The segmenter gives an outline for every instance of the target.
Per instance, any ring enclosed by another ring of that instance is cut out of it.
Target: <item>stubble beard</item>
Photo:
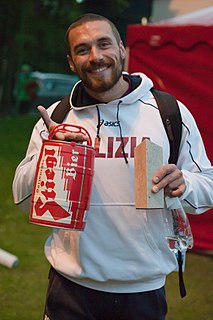
[[[78,68],[76,68],[77,73],[83,84],[87,89],[97,93],[103,93],[113,88],[119,80],[121,78],[124,64],[124,60],[123,60],[120,55],[118,63],[118,66],[116,67],[114,62],[113,59],[110,63],[106,64],[107,63],[97,64],[93,63],[93,65],[89,69],[86,67],[82,68],[82,71],[78,71]],[[111,70],[112,70],[110,78],[106,79],[102,77],[95,79],[89,76],[89,74],[88,70],[89,70],[93,68],[102,67],[106,66],[110,65]]]

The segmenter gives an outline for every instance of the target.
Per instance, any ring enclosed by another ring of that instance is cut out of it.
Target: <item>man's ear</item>
[[[126,50],[124,46],[122,41],[120,41],[120,46],[119,44],[122,59],[125,59],[126,57]]]
[[[71,71],[75,72],[75,68],[71,57],[70,55],[67,55],[67,58],[69,66],[71,70]]]

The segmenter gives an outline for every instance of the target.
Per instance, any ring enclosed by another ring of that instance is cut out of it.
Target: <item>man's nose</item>
[[[91,61],[97,61],[102,60],[102,52],[98,47],[94,46],[92,47],[91,47],[89,59]]]

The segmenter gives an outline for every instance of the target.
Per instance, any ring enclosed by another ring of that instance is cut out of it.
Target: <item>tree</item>
[[[118,28],[125,43],[126,28],[129,23],[140,23],[140,17],[150,15],[152,0],[143,0],[143,2],[136,0],[129,1],[125,0],[27,0],[1,0],[0,23],[0,40],[2,45],[0,48],[0,116],[11,112],[14,102],[13,97],[13,90],[16,74],[22,64],[26,63],[31,65],[32,69],[44,72],[70,72],[68,66],[66,59],[66,48],[63,42],[65,31],[72,22],[80,15],[87,12],[91,12],[101,14],[112,20]]]
[[[69,25],[79,14],[83,13],[83,7],[75,1],[58,1],[36,0],[23,0],[19,1],[11,0],[1,0],[0,23],[0,27],[1,43],[3,44],[0,48],[0,78],[1,82],[0,91],[0,115],[5,115],[11,111],[15,102],[13,99],[13,90],[16,74],[22,64],[27,63],[31,66],[33,70],[39,70],[45,72],[64,72],[68,70],[66,61],[65,46],[63,43],[64,34],[66,29]]]

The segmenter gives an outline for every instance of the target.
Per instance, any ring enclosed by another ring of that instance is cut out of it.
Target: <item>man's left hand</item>
[[[155,174],[152,180],[154,184],[152,188],[152,192],[157,193],[160,189],[164,188],[164,192],[166,196],[173,197],[180,197],[184,192],[186,188],[186,185],[183,176],[182,171],[174,164],[168,164],[159,168]]]

